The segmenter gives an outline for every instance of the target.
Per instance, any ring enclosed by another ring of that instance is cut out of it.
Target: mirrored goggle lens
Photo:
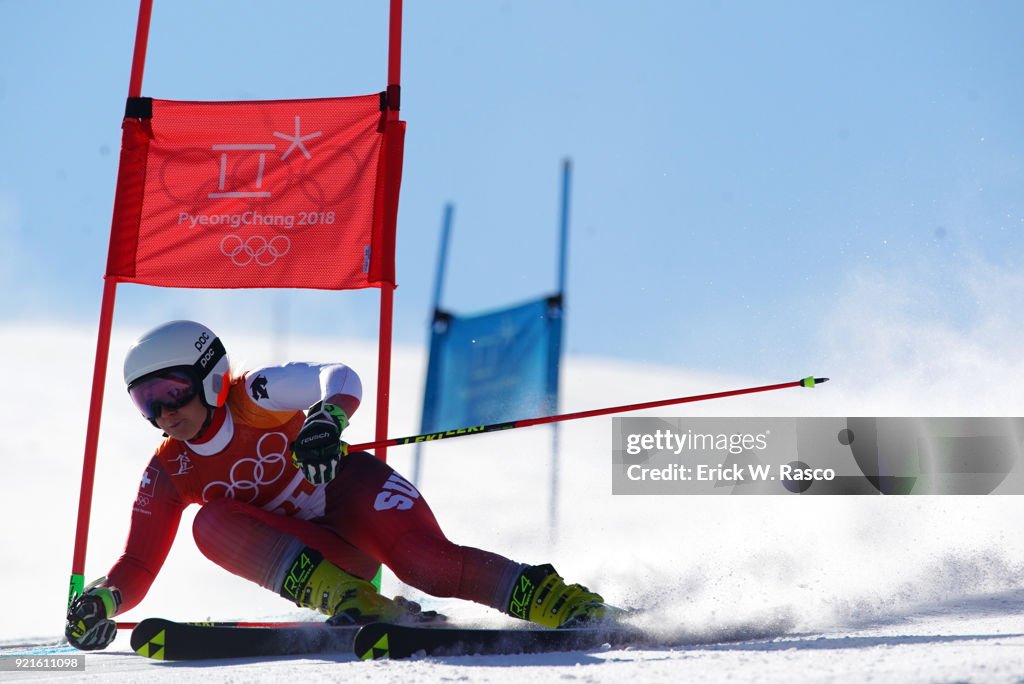
[[[181,408],[195,397],[199,391],[195,382],[189,374],[182,372],[170,372],[141,381],[129,389],[129,393],[135,405],[147,419],[152,420],[158,418],[164,408],[170,410]]]

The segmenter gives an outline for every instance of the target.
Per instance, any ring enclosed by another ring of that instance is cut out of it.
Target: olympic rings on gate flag
[[[260,266],[269,266],[288,253],[290,249],[290,241],[288,237],[283,235],[276,235],[269,240],[262,235],[254,235],[243,240],[240,236],[233,234],[228,234],[221,240],[220,247],[222,254],[230,258],[233,263],[238,266],[245,266],[254,262]]]

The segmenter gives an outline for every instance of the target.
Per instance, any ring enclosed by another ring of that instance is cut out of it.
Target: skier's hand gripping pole
[[[295,440],[291,445],[293,465],[301,471],[306,480],[313,484],[325,484],[333,480],[337,473],[337,467],[342,457],[348,453],[348,447],[341,439],[341,434],[348,425],[348,417],[344,410],[332,403],[318,402],[308,409],[307,416]]]
[[[121,595],[119,590],[114,587],[96,586],[107,578],[101,578],[86,588],[84,592],[73,601],[68,609],[65,635],[69,643],[77,649],[86,651],[103,649],[110,645],[116,636],[118,626],[111,618],[115,615],[121,604]]]

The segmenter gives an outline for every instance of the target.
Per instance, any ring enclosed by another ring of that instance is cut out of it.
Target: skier
[[[209,328],[193,321],[172,321],[145,333],[130,348],[124,361],[124,377],[132,402],[165,437],[143,473],[124,552],[105,577],[91,584],[69,607],[65,632],[69,643],[82,650],[105,649],[117,635],[113,617],[137,605],[145,596],[169,552],[183,509],[192,502],[202,505],[193,522],[193,536],[200,551],[222,568],[273,591],[297,605],[327,614],[332,624],[355,624],[372,621],[418,621],[439,617],[400,597],[383,597],[369,581],[383,562],[404,582],[434,596],[467,599],[544,626],[557,627],[609,620],[620,611],[583,586],[565,583],[551,565],[525,565],[481,549],[456,545],[447,539],[419,491],[384,462],[365,452],[350,453],[340,438],[361,400],[361,381],[354,371],[342,364],[292,363],[232,374],[224,346]]]

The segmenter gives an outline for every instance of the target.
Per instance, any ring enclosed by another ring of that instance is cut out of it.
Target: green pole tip
[[[829,381],[829,378],[816,378],[812,376],[808,376],[800,381],[803,387],[813,388],[818,384],[822,384]]]
[[[84,576],[80,574],[72,574],[70,578],[68,601],[68,608],[74,600],[84,592]]]

